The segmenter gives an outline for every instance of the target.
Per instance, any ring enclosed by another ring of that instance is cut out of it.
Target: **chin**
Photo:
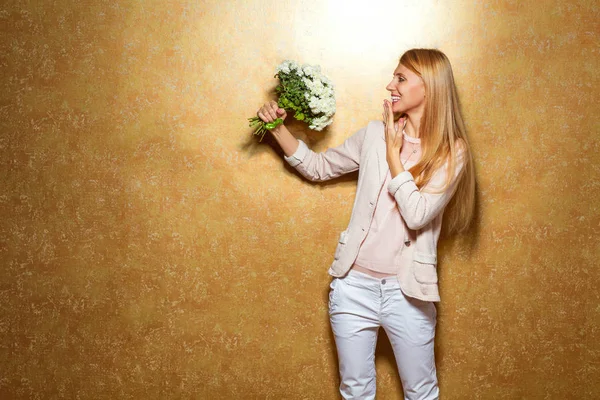
[[[405,112],[405,111],[401,106],[397,105],[393,105],[392,108],[393,113],[398,116]]]
[[[398,118],[407,111],[402,108],[398,107],[392,107],[392,111],[394,112],[394,117],[396,118]]]

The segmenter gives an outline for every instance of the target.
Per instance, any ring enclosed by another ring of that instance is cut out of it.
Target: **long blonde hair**
[[[419,132],[422,156],[418,163],[408,171],[414,176],[416,185],[421,189],[429,182],[436,171],[448,162],[448,178],[442,190],[446,189],[454,175],[459,153],[465,164],[458,179],[460,180],[455,192],[444,212],[444,232],[449,233],[461,233],[468,229],[474,216],[475,206],[475,170],[465,127],[460,109],[458,97],[450,62],[444,53],[435,49],[410,49],[401,56],[400,63],[422,78],[425,88],[426,99],[424,112],[421,118]]]

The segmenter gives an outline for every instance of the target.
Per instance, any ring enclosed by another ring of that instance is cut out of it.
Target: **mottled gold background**
[[[255,143],[245,121],[272,95],[274,67],[285,58],[320,65],[336,84],[338,111],[334,125],[325,133],[311,133],[298,124],[293,131],[317,152],[336,145],[372,119],[380,118],[384,89],[402,51],[412,47],[438,47],[448,54],[453,64],[478,170],[478,220],[467,238],[445,238],[439,245],[442,302],[438,305],[437,358],[441,391],[444,399],[600,399],[599,276],[600,193],[598,87],[600,13],[597,1],[257,1],[4,1],[0,7],[0,159],[1,165],[0,224],[0,399],[102,398],[107,399],[335,399],[338,385],[336,358],[326,308],[330,266],[338,235],[350,220],[356,174],[321,185],[307,182],[286,164],[275,141]],[[379,398],[401,400],[400,385],[389,344],[381,338],[377,355]]]

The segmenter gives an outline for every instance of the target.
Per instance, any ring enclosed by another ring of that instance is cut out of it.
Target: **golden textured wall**
[[[4,1],[0,7],[0,153],[2,188],[0,196],[0,399],[102,398],[107,399],[336,399],[338,381],[335,351],[327,317],[328,270],[338,235],[348,224],[355,191],[356,174],[324,184],[308,183],[286,164],[275,141],[255,142],[245,121],[272,95],[274,67],[285,58],[321,65],[337,86],[338,114],[327,133],[312,133],[297,124],[294,132],[318,152],[338,144],[370,120],[380,118],[385,88],[401,52],[412,47],[438,47],[447,53],[453,63],[478,171],[478,220],[467,238],[444,238],[439,247],[441,286],[436,352],[441,390],[444,399],[600,399],[599,295],[600,197],[598,90],[600,11],[596,1],[316,1],[103,1]],[[389,343],[382,339],[377,353],[378,387],[381,399],[402,399]]]

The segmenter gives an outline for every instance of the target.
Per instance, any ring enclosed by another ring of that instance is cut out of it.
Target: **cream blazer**
[[[315,181],[325,181],[359,169],[356,195],[350,220],[347,229],[340,233],[333,261],[328,272],[335,277],[342,277],[348,272],[358,255],[359,249],[366,236],[373,217],[378,195],[387,175],[389,168],[386,157],[386,145],[383,121],[373,121],[346,139],[341,145],[319,153],[310,150],[304,141],[299,140],[299,146],[295,153],[288,157],[284,155],[284,159],[308,180]],[[449,187],[442,193],[427,193],[428,189],[441,189],[445,182],[448,164],[436,171],[431,180],[421,191],[417,188],[412,175],[409,171],[404,171],[392,179],[386,188],[395,198],[404,223],[405,238],[401,245],[401,263],[397,277],[402,291],[408,296],[425,301],[440,302],[438,286],[437,265],[437,243],[440,235],[443,211],[455,192],[464,167],[463,153],[459,153],[453,179]]]

